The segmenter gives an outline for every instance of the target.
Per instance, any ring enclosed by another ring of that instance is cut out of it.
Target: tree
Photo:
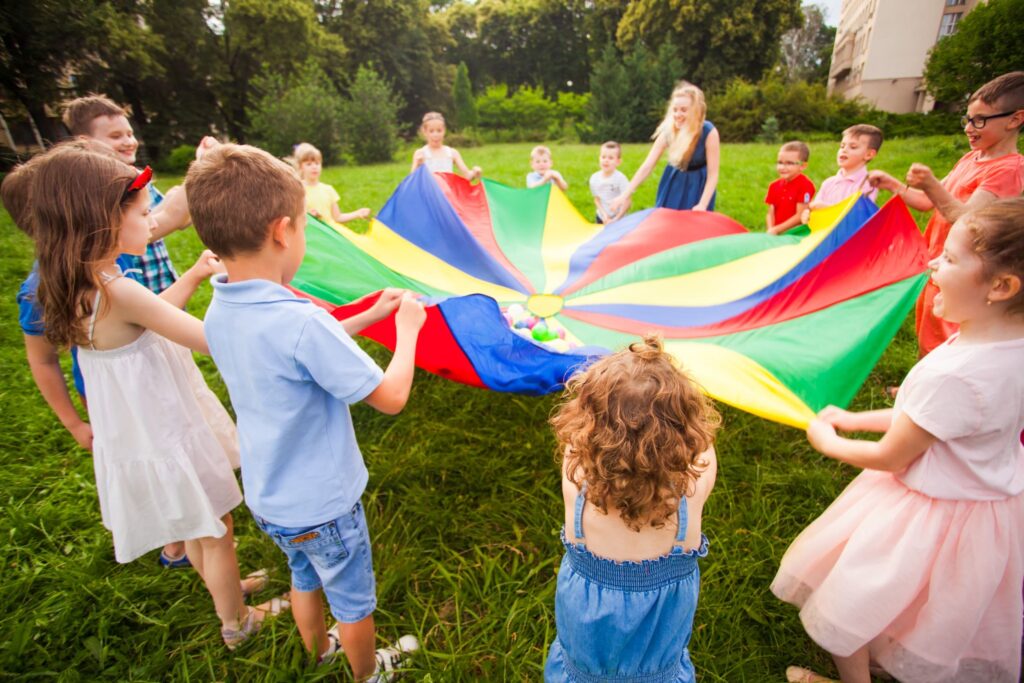
[[[781,41],[781,54],[780,67],[784,78],[789,81],[826,82],[831,61],[831,55],[837,28],[827,26],[822,8],[817,5],[805,5],[802,9],[804,21],[801,27],[790,30],[783,34]]]
[[[674,84],[679,79],[682,67],[671,46],[663,45],[654,56],[642,43],[622,58],[612,46],[607,46],[591,77],[593,87],[590,124],[596,139],[616,139],[620,141],[647,141],[663,117],[667,100]]]
[[[258,78],[254,85],[263,93],[250,110],[251,136],[255,142],[277,156],[284,156],[290,153],[294,145],[300,142],[309,142],[320,150],[325,164],[334,163],[342,153],[342,129],[345,123],[344,115],[345,103],[323,70],[311,59],[293,78],[287,79],[277,73]]]
[[[61,100],[60,84],[77,61],[85,58],[91,46],[86,37],[100,33],[103,22],[100,12],[100,3],[86,0],[53,0],[49,2],[4,2],[0,7],[0,87],[27,112],[40,144],[43,137],[53,140],[59,136],[59,130],[51,127],[46,112],[46,106]]]
[[[756,82],[777,61],[781,36],[787,30],[799,27],[802,19],[799,0],[718,0],[712,3],[701,0],[632,0],[618,26],[617,37],[620,48],[627,51],[641,41],[654,50],[667,42],[672,45],[685,68],[687,79],[710,88],[738,75]]]
[[[931,52],[925,70],[925,79],[928,90],[938,101],[960,104],[976,89],[996,76],[1024,68],[1024,42],[1020,39],[1024,26],[1024,0],[991,0],[987,3],[979,3],[957,26],[957,31],[954,35],[941,39]]]
[[[453,128],[457,130],[475,126],[477,121],[477,113],[467,66],[464,62],[460,62],[457,68],[453,93],[454,113]]]
[[[397,148],[398,113],[402,106],[401,99],[394,94],[391,88],[372,67],[360,66],[349,90],[349,97],[345,107],[345,135],[348,148],[358,163],[390,162]]]
[[[323,27],[343,40],[348,50],[346,56],[334,65],[344,88],[348,86],[348,79],[362,66],[373,63],[373,69],[389,83],[402,102],[401,119],[410,121],[419,119],[427,110],[445,110],[450,102],[454,68],[443,61],[444,49],[451,42],[440,13],[430,11],[428,0],[316,0],[316,11]]]

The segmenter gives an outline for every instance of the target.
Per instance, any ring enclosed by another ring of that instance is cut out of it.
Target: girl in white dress
[[[126,563],[168,542],[185,539],[188,556],[210,592],[226,644],[233,648],[257,630],[263,617],[287,606],[279,598],[253,609],[245,605],[233,540],[231,510],[243,500],[233,470],[239,459],[233,421],[205,383],[188,350],[209,353],[200,321],[181,310],[199,284],[213,273],[220,262],[208,251],[171,287],[159,296],[122,275],[115,262],[118,253],[142,254],[148,244],[153,226],[146,187],[152,171],[141,172],[105,155],[69,148],[55,150],[39,163],[32,190],[40,279],[38,294],[49,341],[58,346],[80,345],[79,359],[89,392],[88,412],[93,429],[94,468],[103,524],[112,532],[117,562]]]
[[[438,112],[428,112],[423,116],[420,133],[428,143],[414,153],[412,161],[411,172],[416,170],[420,165],[425,165],[431,173],[445,172],[452,173],[456,165],[470,183],[483,175],[480,166],[468,167],[457,150],[444,144],[446,131],[445,118]]]

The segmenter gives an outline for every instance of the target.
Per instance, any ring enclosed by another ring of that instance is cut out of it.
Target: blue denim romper
[[[708,541],[702,533],[699,549],[684,551],[682,547],[688,520],[686,498],[681,499],[677,514],[679,530],[670,553],[653,560],[617,562],[596,556],[587,549],[583,538],[582,519],[586,486],[576,498],[574,518],[575,542],[569,543],[563,527],[561,538],[566,550],[557,579],[556,602],[557,636],[550,648],[545,668],[545,681],[656,683],[689,683],[696,679],[687,647],[691,635],[700,582],[698,559],[707,555]]]

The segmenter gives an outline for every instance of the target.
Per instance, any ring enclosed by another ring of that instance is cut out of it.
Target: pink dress
[[[845,657],[867,644],[873,660],[902,683],[982,682],[1013,683],[1020,681],[1024,569],[1024,358],[1024,339],[985,344],[955,344],[956,336],[920,361],[910,372],[900,390],[895,409],[940,439],[901,473],[864,470],[817,520],[801,533],[787,551],[770,589],[781,599],[799,606],[801,621],[812,639],[829,652]]]

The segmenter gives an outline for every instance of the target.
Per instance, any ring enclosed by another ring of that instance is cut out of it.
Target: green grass
[[[352,411],[371,481],[364,498],[373,543],[379,602],[378,637],[389,641],[408,631],[418,635],[424,646],[411,679],[426,681],[540,681],[546,649],[554,634],[554,577],[562,551],[557,535],[562,517],[558,470],[546,421],[555,400],[485,392],[418,372],[410,404],[396,419],[359,404]],[[194,572],[158,570],[153,553],[129,565],[115,564],[109,535],[100,525],[91,461],[65,433],[36,390],[25,362],[13,295],[33,261],[30,242],[0,213],[0,362],[3,429],[0,438],[0,530],[0,677],[22,680],[278,681],[334,679],[339,671],[316,671],[305,656],[291,616],[281,617],[238,653],[228,653],[221,644],[211,603]],[[831,671],[830,661],[805,637],[794,609],[771,596],[767,587],[790,540],[829,504],[856,472],[813,453],[801,432],[723,407],[724,423],[718,443],[720,474],[704,518],[712,550],[702,565],[703,584],[691,648],[701,681],[782,681],[786,664],[798,663]],[[762,227],[764,191],[774,176],[775,145],[747,144],[724,146],[718,209],[751,227]],[[409,150],[398,164],[328,168],[323,178],[339,190],[345,211],[363,205],[378,210],[408,169]],[[961,154],[949,138],[888,141],[875,165],[901,175],[912,161],[923,161],[944,174]],[[853,403],[862,410],[887,405],[881,388],[902,379],[917,353],[911,327],[906,324]],[[289,578],[284,557],[254,526],[243,505],[235,513],[242,569],[271,568],[273,591],[285,591]],[[522,187],[531,144],[508,144],[461,150],[469,163],[482,165],[488,177]],[[571,182],[569,196],[586,217],[593,213],[586,180],[597,167],[597,146],[554,145],[554,165]],[[817,183],[834,171],[835,143],[813,143],[809,174]],[[202,248],[190,229],[168,239],[176,264],[186,268]],[[646,145],[628,145],[621,169],[630,176],[646,154]],[[198,360],[213,389],[227,403],[225,390],[210,360]],[[636,194],[634,210],[653,205],[656,176]],[[189,309],[201,316],[211,296],[207,285],[196,294]],[[389,353],[371,343],[363,344],[380,363],[386,363]],[[162,178],[165,190],[178,179]]]

